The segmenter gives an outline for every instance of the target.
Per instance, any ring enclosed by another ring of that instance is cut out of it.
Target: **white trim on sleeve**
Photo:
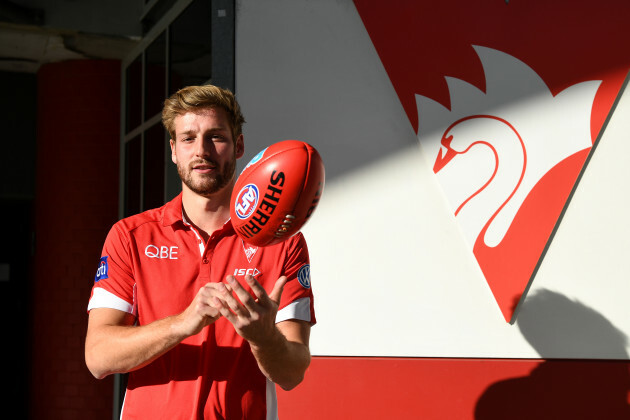
[[[88,306],[88,311],[97,308],[108,308],[120,310],[136,316],[135,306],[101,287],[95,287]]]
[[[305,297],[296,300],[280,310],[276,316],[276,323],[287,320],[292,319],[296,319],[308,322],[311,322],[310,297]]]

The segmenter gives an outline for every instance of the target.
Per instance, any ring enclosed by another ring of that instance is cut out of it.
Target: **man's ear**
[[[170,142],[171,152],[171,159],[173,163],[177,164],[177,160],[175,148],[175,141],[172,139],[170,139],[169,144]]]
[[[237,159],[242,157],[244,154],[244,138],[243,134],[240,134],[237,138],[235,146],[236,150],[235,149],[235,154]]]

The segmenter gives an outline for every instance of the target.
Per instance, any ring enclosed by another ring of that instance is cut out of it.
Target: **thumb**
[[[270,299],[274,301],[277,304],[279,304],[283,289],[288,280],[289,279],[285,276],[281,276],[276,282],[273,288],[273,289],[269,295]]]

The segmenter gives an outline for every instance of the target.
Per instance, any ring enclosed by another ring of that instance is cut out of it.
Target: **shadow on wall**
[[[475,420],[509,419],[513,420],[528,419],[605,419],[609,420],[630,419],[630,406],[628,402],[630,387],[630,363],[624,361],[602,360],[546,360],[533,369],[529,376],[509,379],[492,384],[480,398],[475,409]],[[565,357],[585,358],[592,354],[603,355],[608,358],[627,360],[626,343],[627,337],[599,313],[577,301],[573,301],[562,295],[548,290],[541,290],[528,298],[519,315],[517,324],[524,336],[542,358],[551,358],[561,354]]]

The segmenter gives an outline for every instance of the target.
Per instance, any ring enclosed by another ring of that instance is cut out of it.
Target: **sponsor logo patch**
[[[144,252],[146,256],[150,258],[163,259],[178,259],[178,246],[158,246],[151,244],[146,247]]]
[[[107,263],[108,256],[102,256],[100,260],[98,269],[97,270],[94,281],[97,282],[103,279],[107,279],[108,277],[108,261]]]
[[[259,199],[259,191],[258,187],[254,184],[248,184],[242,188],[239,192],[235,201],[235,211],[237,216],[241,219],[247,219],[254,211],[258,203]]]
[[[307,289],[310,288],[311,284],[310,273],[310,265],[308,264],[304,264],[298,271],[297,277],[299,282],[301,286]]]

